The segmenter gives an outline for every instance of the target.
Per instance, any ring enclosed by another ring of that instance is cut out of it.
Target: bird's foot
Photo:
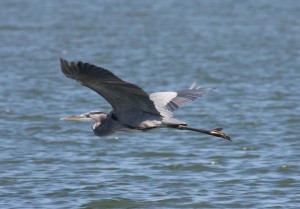
[[[231,137],[230,136],[226,134],[221,132],[223,129],[224,128],[217,128],[210,131],[211,136],[212,135],[226,139],[230,141],[231,141]]]

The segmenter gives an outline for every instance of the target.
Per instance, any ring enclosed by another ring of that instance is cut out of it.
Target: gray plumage
[[[181,91],[167,92],[159,92],[153,93],[149,95],[151,100],[155,102],[154,103],[156,107],[163,116],[168,117],[173,117],[173,112],[179,108],[180,107],[184,105],[188,102],[192,101],[206,93],[210,91],[211,89],[212,88],[207,88],[197,87],[193,84],[189,89],[179,90]]]
[[[173,117],[173,112],[188,102],[194,100],[211,90],[210,88],[197,87],[194,83],[189,89],[171,92],[157,92],[149,95],[142,89],[136,85],[122,80],[108,70],[88,63],[78,62],[69,62],[60,58],[61,68],[62,72],[68,77],[93,90],[106,99],[112,105],[112,111],[108,114],[100,112],[92,112],[84,114],[79,117],[67,117],[62,119],[67,120],[73,120],[77,118],[93,119],[97,122],[93,127],[94,134],[100,136],[105,136],[116,132],[130,130],[130,129],[145,130],[160,127],[168,127],[195,131],[229,139],[229,137],[216,129],[209,131],[189,128],[186,123]]]

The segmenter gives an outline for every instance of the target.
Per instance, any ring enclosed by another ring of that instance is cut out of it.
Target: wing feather
[[[150,94],[150,99],[154,102],[156,107],[164,117],[172,117],[175,110],[189,102],[192,101],[213,89],[209,88],[196,87],[194,83],[189,89],[182,90],[173,92],[158,92]]]
[[[69,62],[60,58],[62,72],[64,73],[66,77],[70,78],[75,80],[81,84],[93,90],[99,94],[103,97],[112,105],[115,116],[122,122],[127,124],[138,123],[139,120],[143,120],[143,117],[145,113],[151,114],[156,116],[160,116],[160,114],[155,107],[154,102],[150,100],[149,96],[146,92],[136,85],[122,80],[115,75],[109,71],[105,69],[88,63],[78,62]]]
[[[192,101],[203,95],[213,89],[210,88],[195,87],[193,88],[177,91],[177,96],[171,100],[166,104],[166,108],[170,111],[174,111],[180,107],[184,105],[188,102]]]

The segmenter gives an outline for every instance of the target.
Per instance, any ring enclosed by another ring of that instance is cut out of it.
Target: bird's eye
[[[88,114],[87,113],[86,118],[90,118],[90,114]]]

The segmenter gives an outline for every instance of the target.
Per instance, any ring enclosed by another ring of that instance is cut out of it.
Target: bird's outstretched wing
[[[179,90],[181,91],[167,92],[158,92],[150,94],[150,99],[154,102],[156,107],[164,117],[171,117],[173,116],[173,112],[179,108],[180,107],[186,104],[187,102],[192,101],[213,89],[209,88],[197,87],[194,83],[189,89]]]
[[[93,90],[99,94],[107,100],[111,104],[113,108],[114,114],[121,122],[128,125],[132,125],[137,124],[139,120],[143,121],[145,113],[146,114],[155,116],[160,118],[160,114],[155,107],[154,103],[150,100],[149,95],[138,86],[122,80],[115,75],[109,71],[100,67],[88,63],[78,62],[69,62],[60,58],[62,72],[69,78],[73,79],[85,86]]]

